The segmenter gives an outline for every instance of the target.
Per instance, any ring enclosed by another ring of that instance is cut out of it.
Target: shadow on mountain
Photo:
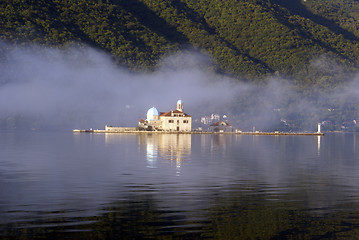
[[[166,40],[172,43],[180,43],[185,44],[189,42],[188,38],[180,32],[174,27],[169,24],[162,18],[158,16],[149,8],[144,4],[137,0],[114,0],[110,3],[118,5],[132,14],[142,25],[147,27],[159,35],[165,37]]]
[[[236,55],[241,55],[246,58],[255,63],[260,65],[265,69],[270,72],[274,72],[274,70],[269,67],[266,63],[245,53],[226,39],[220,36],[220,34],[205,21],[203,17],[202,17],[192,9],[188,7],[186,3],[182,2],[179,0],[173,0],[171,4],[175,8],[179,10],[179,12],[184,12],[186,13],[186,17],[188,18],[193,22],[198,24],[199,28],[201,28],[211,35],[214,35],[229,48],[234,50],[238,54]]]
[[[330,20],[324,17],[317,15],[316,15],[307,9],[301,2],[301,0],[271,0],[272,3],[277,4],[289,10],[291,14],[296,15],[298,15],[302,17],[310,19],[317,24],[321,25],[328,28],[330,30],[335,33],[343,35],[344,38],[351,41],[358,41],[359,43],[359,38],[349,31],[346,30],[342,28],[332,20]]]
[[[326,51],[331,52],[341,56],[342,58],[347,59],[348,59],[348,57],[343,55],[336,49],[320,39],[315,38],[312,33],[308,31],[301,25],[297,23],[290,23],[285,15],[287,13],[284,13],[280,11],[276,11],[272,14],[277,18],[278,22],[286,26],[291,29],[295,29],[296,32],[301,38],[310,40],[311,41],[322,48],[328,50]]]

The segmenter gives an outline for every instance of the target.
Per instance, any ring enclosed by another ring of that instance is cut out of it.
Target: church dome
[[[150,108],[147,112],[147,120],[157,120],[159,115],[159,114],[158,110],[154,107]]]
[[[182,104],[182,100],[178,100],[177,103],[178,104]]]

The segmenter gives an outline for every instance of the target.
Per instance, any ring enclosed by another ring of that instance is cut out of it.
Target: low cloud
[[[228,103],[234,95],[236,86],[230,80],[207,73],[197,66],[210,61],[208,57],[196,53],[173,56],[163,59],[163,63],[157,71],[152,73],[132,73],[127,70],[116,65],[108,55],[91,48],[69,48],[64,50],[44,48],[33,46],[29,48],[20,48],[2,44],[3,62],[0,68],[2,79],[0,83],[0,113],[2,117],[23,116],[30,119],[34,118],[42,124],[53,125],[61,125],[69,127],[102,127],[107,124],[135,126],[140,118],[144,118],[148,108],[155,106],[161,111],[167,111],[174,108],[177,100],[181,98],[185,104],[185,108],[192,111],[211,105],[218,106]]]
[[[230,116],[232,121],[240,127],[248,128],[254,125],[264,129],[274,127],[279,121],[283,112],[295,119],[300,115],[303,121],[320,121],[322,116],[319,111],[326,104],[334,98],[344,102],[351,100],[357,100],[359,81],[357,77],[339,90],[326,94],[320,94],[313,98],[304,98],[289,81],[276,78],[268,79],[267,84],[258,86],[217,74],[210,70],[214,65],[210,57],[199,53],[187,52],[162,59],[161,63],[156,71],[144,73],[134,73],[116,65],[110,57],[104,53],[88,47],[77,48],[73,47],[62,49],[36,46],[26,47],[15,47],[1,42],[0,91],[0,118],[3,124],[10,118],[20,119],[31,122],[36,129],[44,126],[74,128],[103,128],[105,124],[124,126],[136,126],[139,119],[144,118],[148,109],[153,106],[157,107],[159,111],[168,111],[175,108],[176,100],[183,99],[185,111],[196,118],[213,113],[226,114]],[[309,122],[309,126],[316,126],[316,122]],[[315,63],[322,68],[319,60]]]

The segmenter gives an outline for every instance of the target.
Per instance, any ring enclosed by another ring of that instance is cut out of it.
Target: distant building
[[[211,125],[210,126],[210,131],[215,132],[232,132],[233,130],[233,129],[232,125],[225,121],[219,121]]]
[[[201,117],[201,123],[205,125],[206,125],[212,122],[211,118],[208,116],[203,116],[205,117]]]
[[[216,113],[212,113],[211,116],[207,116],[201,117],[201,123],[205,125],[207,125],[214,122],[219,121],[220,121],[220,115]],[[227,117],[227,115],[223,115],[223,119],[226,119]]]
[[[147,120],[141,119],[139,122],[139,129],[158,131],[168,131],[187,132],[191,132],[192,121],[192,117],[189,115],[183,112],[183,104],[181,100],[177,100],[177,106],[176,110],[172,110],[168,112],[163,112],[159,113],[155,107],[150,108],[147,112]]]
[[[212,114],[211,117],[212,122],[215,121],[219,121],[220,119],[220,115],[218,114]]]

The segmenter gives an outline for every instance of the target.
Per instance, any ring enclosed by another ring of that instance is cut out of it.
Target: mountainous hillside
[[[155,69],[161,57],[177,52],[192,49],[210,54],[214,59],[213,70],[252,81],[260,81],[273,74],[292,79],[298,86],[310,86],[331,87],[343,81],[359,69],[359,1],[353,0],[230,0],[100,0],[94,1],[84,0],[4,0],[0,2],[0,39],[19,45],[33,43],[49,46],[66,46],[72,44],[86,44],[110,53],[119,64],[123,64],[135,71],[150,70]]]

